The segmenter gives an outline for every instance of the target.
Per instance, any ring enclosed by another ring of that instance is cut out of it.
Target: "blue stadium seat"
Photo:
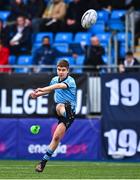
[[[88,32],[93,33],[91,34],[95,35],[99,33],[104,33],[105,31],[105,23],[103,22],[99,23],[97,23],[91,26],[88,30]]]
[[[32,47],[32,51],[31,49],[32,53],[42,45],[42,43],[34,43]]]
[[[109,12],[105,10],[99,10],[101,11],[97,11],[97,16],[98,14],[97,19],[97,23],[103,21],[105,22],[108,21],[110,13],[111,12]]]
[[[75,43],[70,43],[69,46],[69,52],[72,53],[77,53],[79,55],[83,55],[84,53],[85,48],[84,47],[81,43],[80,45],[80,42],[73,42]],[[82,43],[83,43],[83,42],[82,41]],[[84,42],[84,44],[85,44],[85,43]]]
[[[125,30],[125,23],[123,21],[115,19],[113,20],[113,19],[108,22],[108,26],[110,30],[114,30],[122,32]]]
[[[9,64],[12,65],[16,65],[16,56],[12,55],[10,55],[8,61],[9,59]]]
[[[120,19],[125,15],[126,11],[127,10],[113,10],[111,13],[111,19]]]
[[[19,57],[17,61],[17,65],[26,65],[24,66],[32,65],[32,56],[28,55],[23,55],[19,56]],[[25,73],[30,72],[30,69],[29,69],[25,67],[26,68],[17,68],[16,67],[15,72],[21,73]]]
[[[125,43],[120,43],[119,46],[119,56],[120,58],[124,58],[126,53],[125,48]]]
[[[86,45],[90,44],[90,41],[91,33],[85,32],[78,32],[77,34],[76,32],[74,39],[74,43],[80,43],[82,45]]]
[[[0,11],[0,18],[4,21],[6,21],[8,16],[9,16],[10,12],[11,11]]]
[[[97,14],[98,16],[97,15],[98,20],[104,20],[104,11],[102,10],[98,11],[97,10]]]
[[[54,42],[57,43],[71,43],[73,40],[73,34],[69,32],[68,33],[66,32],[60,32],[56,34],[55,37]]]
[[[104,43],[108,44],[109,40],[111,37],[111,33],[106,32],[104,33],[99,34],[95,35],[99,38],[100,43]]]
[[[119,32],[121,33],[117,33],[117,34],[116,37],[117,35],[117,40],[123,43],[125,42],[126,35],[125,32]],[[128,34],[128,40],[130,46],[131,43],[131,33]]]
[[[108,62],[108,56],[107,55],[103,55],[102,57],[105,64],[109,63]]]
[[[41,43],[44,36],[49,36],[51,45],[53,42],[53,33],[51,32],[46,32],[44,33],[39,33],[36,35],[34,43],[36,44],[37,43]]]
[[[68,53],[69,49],[69,45],[66,43],[54,43],[53,46],[54,47],[59,51],[61,52]]]
[[[84,65],[85,56],[83,55],[79,55],[81,56],[78,56],[76,60],[76,64],[74,64],[78,66],[79,65],[80,66]],[[75,68],[73,71],[73,73],[82,73],[83,71],[83,69],[81,68]]]
[[[125,42],[125,33],[123,32],[121,33],[117,33],[117,34],[116,37],[117,35],[117,40],[121,42]]]
[[[117,35],[116,35],[119,46],[119,53],[120,57],[124,58],[122,57],[124,57],[126,52],[125,51],[125,37],[126,39],[125,34],[124,32],[120,32],[122,33],[117,33]],[[128,37],[129,47],[131,44],[131,32],[130,34],[129,32]]]

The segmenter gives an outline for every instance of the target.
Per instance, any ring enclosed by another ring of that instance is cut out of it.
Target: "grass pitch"
[[[0,161],[0,179],[140,179],[140,163],[120,163],[114,162],[116,163],[108,162],[81,162],[61,161],[49,161],[43,173],[36,173],[34,170],[35,164],[36,166],[37,161],[11,161],[7,160],[5,161]]]

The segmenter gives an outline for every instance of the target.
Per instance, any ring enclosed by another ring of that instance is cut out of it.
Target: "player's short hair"
[[[65,68],[69,69],[69,62],[67,60],[64,59],[60,60],[57,64],[57,68],[58,66],[61,67],[67,67]]]

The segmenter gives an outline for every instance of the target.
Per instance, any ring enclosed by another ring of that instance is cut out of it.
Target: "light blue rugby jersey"
[[[70,102],[71,105],[73,110],[75,111],[76,105],[76,84],[74,78],[73,78],[70,76],[69,76],[63,80],[61,81],[60,81],[58,76],[56,76],[51,80],[50,85],[52,85],[58,83],[62,83],[62,82],[66,84],[68,87],[65,89],[56,89],[54,95],[55,104],[56,103],[63,103]]]

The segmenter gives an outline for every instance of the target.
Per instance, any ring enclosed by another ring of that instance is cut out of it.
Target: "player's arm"
[[[31,93],[30,96],[35,99],[36,98],[40,96],[48,94],[52,92],[53,90],[58,89],[66,89],[67,88],[67,84],[63,83],[56,83],[58,84],[54,84],[46,87],[40,88],[35,89],[37,90],[33,90],[35,91]]]

